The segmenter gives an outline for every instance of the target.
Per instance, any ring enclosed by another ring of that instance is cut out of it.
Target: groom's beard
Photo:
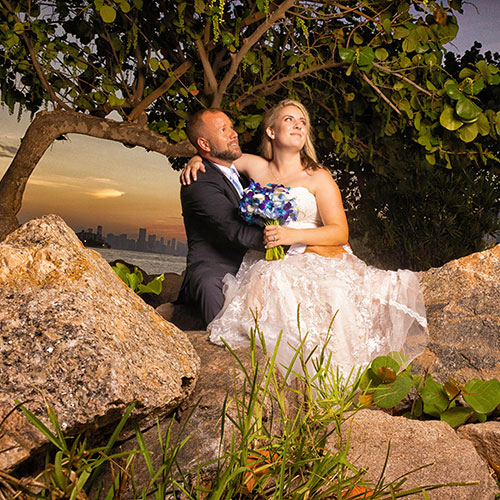
[[[210,143],[211,151],[211,155],[215,158],[226,161],[234,161],[242,156],[242,152],[239,145],[233,146],[231,150],[228,146],[228,148],[224,150],[219,150],[214,146]]]

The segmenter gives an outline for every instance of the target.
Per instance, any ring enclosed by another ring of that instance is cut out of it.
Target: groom
[[[238,206],[242,191],[248,184],[248,180],[239,176],[232,163],[242,155],[238,140],[238,136],[228,116],[218,109],[205,109],[199,111],[192,116],[187,125],[187,136],[203,159],[205,174],[199,176],[197,182],[181,186],[181,199],[184,222],[188,242],[187,268],[177,303],[191,303],[199,308],[207,325],[222,308],[224,301],[222,289],[222,279],[228,273],[235,275],[248,248],[264,251],[262,228],[245,223],[238,213]]]

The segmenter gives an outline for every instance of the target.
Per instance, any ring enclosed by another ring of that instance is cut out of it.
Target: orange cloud
[[[125,194],[125,192],[116,190],[114,189],[102,189],[87,193],[91,196],[99,199],[112,198],[116,198],[120,197]]]

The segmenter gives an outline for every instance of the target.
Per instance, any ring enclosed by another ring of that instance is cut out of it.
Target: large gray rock
[[[458,435],[471,441],[474,445],[477,451],[483,458],[487,462],[493,467],[494,467],[497,473],[500,473],[500,422],[496,421],[492,421],[479,424],[470,424],[460,427],[457,431]]]
[[[500,244],[491,249],[467,256],[450,262],[441,267],[421,273],[421,278],[429,325],[430,341],[427,351],[413,363],[415,367],[428,368],[435,378],[443,382],[450,376],[462,381],[478,378],[486,380],[492,378],[500,378]]]
[[[231,422],[226,417],[225,424],[224,439],[221,443],[221,428],[223,411],[225,401],[229,406],[229,413],[234,413],[234,406],[231,401],[235,393],[241,398],[243,391],[244,373],[233,355],[226,349],[211,343],[205,331],[191,331],[186,333],[200,357],[201,367],[197,384],[191,395],[179,407],[171,431],[171,443],[189,436],[189,440],[176,456],[181,470],[185,473],[195,470],[198,465],[214,461],[225,451],[230,449],[233,428]],[[155,426],[142,432],[147,448],[150,452],[150,459],[156,471],[162,465],[162,449],[158,440],[158,430]],[[150,479],[146,464],[142,457],[138,456],[135,461],[134,468],[137,484],[142,486]],[[247,349],[237,351],[238,357],[247,371],[251,374],[250,357]],[[117,444],[117,450],[131,450],[137,447],[136,439],[133,437]],[[160,423],[162,435],[165,435],[171,423],[169,418]],[[208,479],[216,466],[214,462],[211,466],[203,468],[203,473]],[[258,366],[264,366],[265,360],[262,351],[258,350],[257,355]]]
[[[199,358],[184,333],[161,317],[118,279],[108,264],[98,253],[84,248],[72,230],[58,216],[48,216],[29,222],[7,237],[0,245],[0,402],[0,421],[15,405],[15,399],[20,401],[47,423],[45,403],[53,407],[63,429],[69,433],[89,432],[117,421],[131,402],[137,401],[135,416],[148,426],[156,417],[168,414],[188,397],[196,384],[199,368]],[[15,466],[45,442],[17,410],[5,420],[0,437],[0,449],[8,448],[9,452],[0,454],[0,470]]]
[[[430,500],[493,500],[498,492],[498,487],[489,472],[486,462],[479,456],[471,442],[466,439],[461,439],[449,425],[440,421],[416,421],[401,417],[393,417],[381,411],[361,410],[344,427],[343,436],[347,436],[347,430],[350,425],[348,460],[355,464],[367,468],[366,480],[376,482],[382,473],[389,442],[390,446],[389,456],[384,475],[386,483],[397,479],[409,472],[423,466],[430,465],[408,476],[404,485],[405,489],[428,485],[458,482],[479,481],[475,486],[445,487],[427,492]],[[335,450],[336,439],[334,435],[326,445],[327,449]],[[418,495],[418,499],[424,499],[423,495]]]

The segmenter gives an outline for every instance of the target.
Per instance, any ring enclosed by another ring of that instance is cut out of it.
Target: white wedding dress
[[[317,346],[316,356],[323,347],[327,356],[331,355],[331,364],[346,376],[354,369],[364,368],[376,357],[394,351],[402,352],[408,361],[422,353],[427,343],[427,326],[424,303],[416,274],[408,270],[386,271],[368,265],[354,255],[348,246],[344,247],[346,252],[334,257],[323,257],[313,253],[300,253],[300,245],[294,245],[283,260],[265,261],[263,253],[252,251],[247,253],[236,276],[228,275],[224,278],[225,304],[220,313],[208,326],[211,341],[222,346],[222,339],[234,349],[250,345],[250,329],[255,326],[252,311],[257,315],[259,328],[263,333],[268,352],[273,353],[280,331],[283,331],[276,362],[283,369],[290,364],[296,349],[305,336],[304,352],[306,356]],[[296,199],[299,212],[297,221],[289,223],[289,227],[308,228],[322,226],[315,197],[306,187],[295,187],[289,192]],[[298,328],[298,308],[300,323]],[[294,369],[300,367],[296,362]]]

